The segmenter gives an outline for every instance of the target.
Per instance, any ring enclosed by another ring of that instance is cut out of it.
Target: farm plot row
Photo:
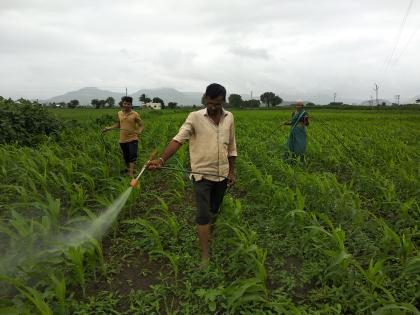
[[[418,252],[419,230],[420,160],[418,114],[314,112],[308,132],[309,143],[305,168],[293,167],[283,162],[281,145],[289,130],[281,125],[291,114],[284,111],[242,111],[235,113],[238,145],[237,185],[228,191],[211,246],[212,263],[206,272],[198,269],[199,256],[194,227],[194,210],[190,181],[181,173],[165,171],[147,172],[110,229],[101,240],[87,239],[77,246],[68,246],[58,252],[51,249],[57,237],[81,228],[79,223],[92,221],[127,188],[128,180],[120,175],[122,164],[115,134],[102,135],[97,131],[111,118],[106,115],[97,120],[76,121],[73,129],[63,132],[60,138],[40,145],[35,149],[10,145],[1,147],[0,163],[2,178],[0,204],[2,255],[0,308],[13,313],[99,313],[144,314],[230,313],[299,314],[384,313],[390,310],[404,314],[416,313],[419,306],[420,261]],[[187,113],[145,114],[146,131],[140,142],[140,161],[146,161],[153,149],[162,150],[167,141],[176,133]],[[175,167],[188,167],[188,152],[186,146],[169,162]]]

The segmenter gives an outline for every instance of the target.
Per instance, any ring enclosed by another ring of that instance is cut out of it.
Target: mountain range
[[[201,105],[201,98],[203,93],[197,92],[181,92],[171,88],[158,88],[154,89],[141,89],[129,95],[133,97],[133,105],[139,105],[139,97],[143,94],[150,98],[159,97],[167,104],[169,102],[175,102],[182,106]],[[67,103],[72,100],[79,100],[80,105],[85,106],[90,105],[92,99],[101,99],[105,100],[109,97],[113,97],[117,103],[125,93],[121,93],[104,90],[94,87],[87,87],[74,91],[68,92],[62,95],[55,96],[41,101],[43,103],[53,103],[65,102]]]
[[[182,92],[172,88],[157,88],[153,89],[141,89],[129,95],[133,97],[133,105],[139,105],[139,97],[143,94],[150,98],[159,97],[167,104],[169,102],[175,102],[180,106],[185,106],[200,105],[203,92]],[[118,102],[125,93],[114,92],[107,90],[103,90],[96,87],[85,87],[78,90],[65,93],[65,94],[52,97],[41,101],[43,103],[53,103],[65,102],[67,103],[72,100],[79,100],[80,105],[85,106],[89,106],[92,99],[102,99],[104,100],[109,97],[113,97]],[[326,94],[320,94],[314,95],[304,94],[296,95],[274,92],[284,99],[283,105],[291,104],[297,99],[302,99],[306,102],[312,102],[316,104],[327,104],[332,101],[331,96]],[[336,100],[346,104],[369,105],[371,101],[359,99],[344,98]],[[415,100],[420,99],[420,95],[401,101],[401,103],[415,103]],[[385,102],[388,106],[392,103],[391,101],[384,99],[379,99],[380,103]],[[243,100],[251,99],[249,94],[241,94]],[[254,99],[260,97],[254,95]],[[373,100],[375,105],[376,100]]]

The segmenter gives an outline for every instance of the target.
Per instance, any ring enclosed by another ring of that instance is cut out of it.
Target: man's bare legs
[[[131,177],[132,177],[134,173],[135,163],[136,162],[131,162],[127,163],[127,175]]]
[[[205,269],[208,265],[210,257],[209,256],[209,249],[210,229],[210,224],[205,224],[207,225],[197,225],[197,231],[199,239],[199,243],[201,248],[202,254],[202,260],[201,267]]]

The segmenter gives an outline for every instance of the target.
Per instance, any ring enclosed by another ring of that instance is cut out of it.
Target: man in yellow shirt
[[[211,234],[211,226],[222,202],[227,186],[233,185],[236,179],[235,170],[235,160],[237,155],[235,135],[234,118],[231,113],[223,109],[226,98],[226,89],[219,84],[213,83],[208,86],[204,95],[204,100],[206,104],[206,108],[190,113],[178,133],[167,146],[158,160],[148,161],[148,169],[158,169],[188,140],[195,200],[197,209],[196,216],[197,231],[202,252],[202,267],[206,267],[209,262],[209,250],[208,245]]]
[[[138,149],[138,135],[142,133],[144,129],[144,124],[140,117],[138,113],[132,110],[132,97],[124,96],[122,99],[122,111],[118,111],[117,120],[115,124],[111,126],[106,127],[101,131],[105,132],[114,129],[120,129],[119,141],[122,152],[126,164],[127,176],[133,176],[134,171],[135,163],[137,159]]]

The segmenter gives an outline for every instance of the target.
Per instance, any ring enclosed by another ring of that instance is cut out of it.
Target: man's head
[[[225,103],[226,99],[226,90],[222,85],[215,83],[213,83],[208,86],[207,85],[206,91],[204,95],[205,104],[206,104],[209,114],[213,114],[216,113],[221,110],[223,104]]]
[[[128,110],[132,108],[132,101],[133,101],[132,97],[128,96],[123,96],[121,99],[121,106],[124,110]]]

